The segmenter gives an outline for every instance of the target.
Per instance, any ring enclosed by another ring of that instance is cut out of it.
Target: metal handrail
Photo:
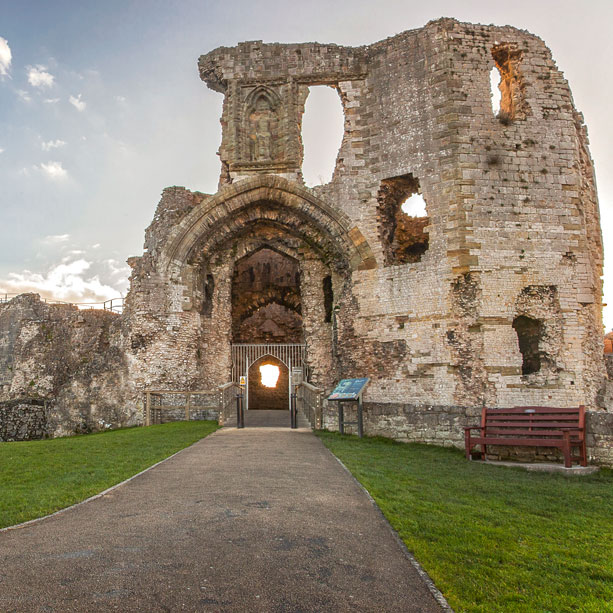
[[[304,415],[310,423],[313,429],[321,429],[323,426],[323,390],[307,382],[302,382],[298,387],[298,397],[300,401],[302,410]]]
[[[123,313],[124,297],[118,297],[99,302],[74,302],[51,299],[39,296],[39,300],[47,304],[56,304],[76,306],[81,310],[90,309],[92,310],[96,309],[119,313]],[[24,294],[22,293],[0,293],[0,303],[8,303],[14,298]]]

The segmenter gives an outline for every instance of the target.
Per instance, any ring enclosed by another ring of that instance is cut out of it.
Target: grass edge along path
[[[377,437],[360,438],[323,431],[316,433],[322,441],[345,465],[373,497],[390,523],[457,613],[562,613],[566,612],[613,613],[613,471],[604,469],[593,475],[581,477],[533,472],[466,461],[461,450],[421,444],[407,444]]]
[[[158,462],[189,446],[218,429],[217,421],[190,421],[114,430],[92,434],[34,441],[0,443],[0,529],[45,516],[84,500],[122,482]]]

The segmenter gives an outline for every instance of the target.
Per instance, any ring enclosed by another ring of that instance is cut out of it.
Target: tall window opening
[[[515,45],[508,43],[495,44],[491,51],[495,64],[495,69],[499,74],[500,78],[497,86],[500,96],[498,107],[497,116],[502,123],[507,123],[517,119],[521,119],[525,117],[527,109],[524,92],[525,85],[520,69],[522,53]],[[492,92],[494,93],[494,88],[492,84]]]
[[[543,325],[541,321],[523,315],[515,318],[512,325],[518,337],[519,349],[522,356],[522,375],[526,375],[539,372],[541,368],[541,353],[539,349],[539,345],[543,335]]]
[[[204,286],[203,314],[206,317],[211,317],[212,313],[213,306],[214,284],[214,280],[213,275],[207,273]]]
[[[500,111],[501,95],[500,83],[501,85],[501,74],[499,69],[496,65],[491,69],[490,74],[491,100],[493,114],[497,117]]]
[[[377,195],[378,208],[379,233],[383,247],[386,266],[400,264],[419,262],[429,246],[429,237],[426,229],[429,223],[426,208],[426,203],[421,193],[418,179],[411,174],[383,179]]]
[[[304,151],[302,171],[306,185],[310,187],[331,182],[339,149],[341,145],[344,132],[344,115],[341,101],[338,92],[330,86],[311,86],[309,90],[302,122],[302,140]]]
[[[324,307],[325,313],[325,317],[324,321],[328,323],[332,321],[333,299],[333,292],[332,279],[330,275],[324,277],[323,282]]]

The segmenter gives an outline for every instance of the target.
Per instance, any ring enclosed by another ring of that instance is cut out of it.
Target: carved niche
[[[254,163],[272,163],[280,157],[279,134],[279,114],[280,100],[278,95],[272,89],[262,86],[257,86],[247,96],[245,102],[245,146],[243,150],[244,158],[248,161]]]

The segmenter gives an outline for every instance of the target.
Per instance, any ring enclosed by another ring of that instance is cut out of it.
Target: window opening
[[[328,323],[332,321],[333,299],[333,293],[332,280],[330,275],[323,277],[323,287],[324,301],[325,317],[324,321]]]
[[[205,279],[204,290],[203,313],[205,317],[211,317],[212,313],[213,304],[214,284],[214,280],[213,275],[207,274]]]
[[[519,344],[519,349],[522,356],[522,375],[526,375],[539,372],[541,368],[541,353],[539,349],[539,345],[543,335],[543,325],[541,321],[525,316],[519,316],[513,320],[513,327],[517,335]]]
[[[429,236],[426,229],[430,221],[427,215],[426,202],[420,192],[419,181],[411,174],[383,179],[377,196],[378,210],[379,232],[383,247],[386,266],[400,264],[419,262],[429,246]]]
[[[491,98],[492,110],[495,116],[499,116],[498,115],[500,111],[501,95],[501,90],[500,88],[502,76],[498,67],[494,66],[490,72],[490,76]]]
[[[302,122],[302,140],[304,151],[302,171],[306,185],[310,187],[327,183],[331,181],[335,167],[337,155],[342,142],[344,131],[344,114],[342,105],[338,92],[330,86],[311,86],[309,90]]]
[[[514,45],[507,43],[495,44],[491,51],[495,64],[495,70],[501,75],[497,88],[500,94],[499,106],[497,116],[501,123],[506,124],[516,119],[524,118],[527,110],[524,93],[525,86],[520,69],[522,54]],[[492,83],[492,94],[494,94],[494,88]]]

